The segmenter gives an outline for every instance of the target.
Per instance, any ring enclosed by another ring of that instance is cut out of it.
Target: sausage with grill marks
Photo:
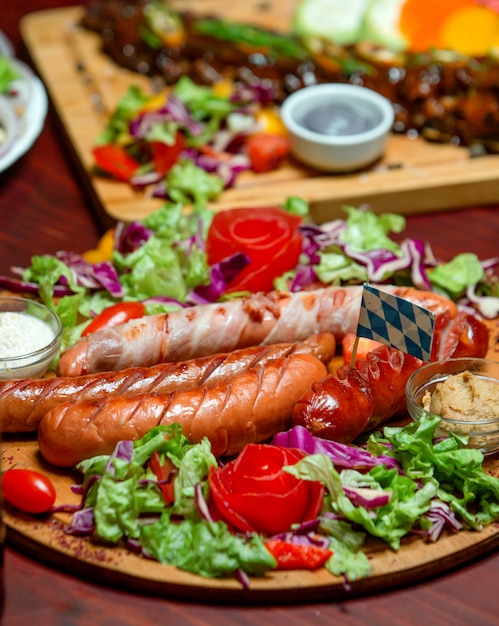
[[[38,442],[41,454],[49,462],[57,466],[70,467],[87,458],[102,454],[110,454],[120,440],[135,440],[141,438],[152,428],[161,424],[180,423],[184,433],[191,442],[196,443],[207,437],[211,443],[213,452],[217,456],[238,454],[247,443],[266,441],[279,431],[290,428],[294,403],[311,387],[313,382],[323,378],[327,372],[326,366],[316,357],[306,354],[293,354],[256,365],[251,369],[213,387],[205,385],[184,391],[167,394],[144,394],[132,397],[120,396],[99,401],[67,402],[49,411],[39,423]]]
[[[284,343],[240,349],[229,353],[222,353],[183,362],[167,363],[149,367],[139,367],[74,377],[8,380],[0,382],[0,417],[2,432],[28,432],[36,430],[41,419],[47,412],[59,404],[72,400],[97,400],[107,397],[150,393],[163,394],[195,387],[203,384],[214,385],[253,367],[258,363],[265,363],[275,358],[295,353],[305,353],[312,354],[327,364],[335,354],[336,343],[333,335],[324,333],[315,335],[300,343]]]

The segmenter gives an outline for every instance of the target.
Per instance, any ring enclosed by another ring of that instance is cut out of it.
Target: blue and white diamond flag
[[[384,292],[369,285],[364,285],[357,332],[357,336],[371,339],[384,343],[424,361],[430,360],[435,320],[435,313],[400,297]]]

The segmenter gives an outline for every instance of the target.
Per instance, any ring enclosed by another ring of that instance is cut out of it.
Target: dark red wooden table
[[[218,625],[272,624],[276,626],[303,626],[307,624],[378,625],[428,624],[432,626],[487,625],[499,623],[499,596],[496,589],[499,576],[499,556],[497,552],[443,576],[433,577],[430,570],[426,582],[360,599],[349,599],[347,593],[341,602],[286,606],[251,607],[215,606],[149,597],[101,586],[59,571],[16,550],[7,543],[5,554],[6,599],[3,620],[5,626],[85,625],[89,624],[111,626],[163,624]],[[32,254],[55,252],[64,248],[80,252],[94,246],[99,235],[99,228],[79,180],[67,157],[54,113],[50,110],[43,132],[31,150],[8,170],[0,174],[0,274],[8,273],[10,265],[27,265]],[[499,182],[498,178],[498,207],[466,207],[461,210],[413,216],[408,218],[407,235],[431,240],[435,254],[444,259],[465,251],[475,251],[483,258],[499,254]],[[2,5],[0,28],[11,40],[19,57],[29,62],[19,34],[18,21],[27,12],[80,3],[53,0],[18,0]]]

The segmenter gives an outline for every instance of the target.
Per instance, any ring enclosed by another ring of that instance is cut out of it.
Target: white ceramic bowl
[[[444,383],[449,377],[469,372],[479,379],[495,386],[499,389],[499,362],[487,359],[463,357],[430,363],[417,370],[410,378],[406,387],[407,408],[409,413],[414,420],[418,421],[433,414],[426,409],[431,408],[425,400],[425,396],[433,394],[439,384]],[[445,415],[439,415],[441,422],[436,434],[444,436],[451,432],[469,437],[468,447],[480,449],[485,455],[499,451],[499,418],[480,412],[481,403],[477,402],[468,414],[445,410]],[[462,405],[462,400],[476,395],[460,390],[460,386],[455,385],[451,391],[450,400],[453,407]],[[493,405],[498,410],[497,400]]]
[[[303,163],[319,170],[331,172],[344,172],[362,169],[376,161],[384,152],[388,135],[393,127],[394,113],[391,102],[372,90],[355,85],[331,83],[306,87],[294,93],[285,99],[281,108],[281,118],[289,133],[292,154]]]
[[[60,349],[62,326],[60,319],[54,312],[44,305],[28,298],[6,296],[0,298],[0,316],[5,313],[10,314],[7,322],[0,317],[0,375],[0,379],[38,377],[43,375]],[[23,339],[30,337],[34,342],[28,341],[24,350],[19,351],[16,346],[18,334]]]

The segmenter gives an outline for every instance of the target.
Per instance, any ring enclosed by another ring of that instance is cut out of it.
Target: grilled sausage
[[[407,409],[405,391],[408,378],[425,362],[384,345],[367,354],[365,360],[358,360],[355,367],[348,365],[338,369],[335,375],[331,374],[312,385],[312,390],[306,393],[295,406],[293,414],[293,424],[304,426],[314,435],[345,443],[351,442],[361,433],[376,428],[390,418],[405,413]],[[432,360],[460,357],[484,357],[488,349],[488,331],[485,324],[472,315],[462,312],[438,330]]]
[[[77,377],[7,380],[0,383],[0,417],[2,432],[27,432],[36,430],[41,419],[49,410],[62,403],[71,400],[98,400],[105,397],[151,393],[161,394],[183,390],[201,385],[215,385],[251,368],[258,363],[265,363],[275,358],[295,353],[305,353],[312,354],[327,364],[335,354],[335,340],[333,335],[324,333],[313,336],[301,343],[285,343],[253,347],[182,362],[160,364],[155,366],[130,368],[116,372],[106,372]]]
[[[291,418],[294,404],[311,387],[312,383],[324,377],[327,372],[325,365],[315,357],[305,354],[291,354],[256,366],[247,372],[237,375],[232,379],[212,387],[204,385],[185,391],[159,395],[147,394],[131,397],[120,396],[100,401],[67,402],[49,411],[39,423],[38,440],[40,452],[48,462],[61,467],[70,467],[87,458],[97,455],[111,453],[120,440],[128,439],[135,440],[145,435],[149,429],[160,424],[180,423],[183,431],[190,441],[195,443],[206,437],[210,440],[214,455],[233,455],[241,451],[248,442],[264,442],[278,432],[291,426]]]
[[[87,335],[61,355],[57,371],[60,376],[73,376],[102,371],[194,358],[254,345],[303,340],[315,333],[324,332],[333,333],[339,342],[347,332],[356,332],[362,296],[362,286],[328,287],[328,288],[285,295],[274,292],[253,294],[245,298],[181,309],[165,315],[152,315],[105,330]],[[454,318],[458,310],[453,302],[432,292],[424,292],[415,289],[383,285],[383,289],[427,308],[439,315],[445,313]]]

